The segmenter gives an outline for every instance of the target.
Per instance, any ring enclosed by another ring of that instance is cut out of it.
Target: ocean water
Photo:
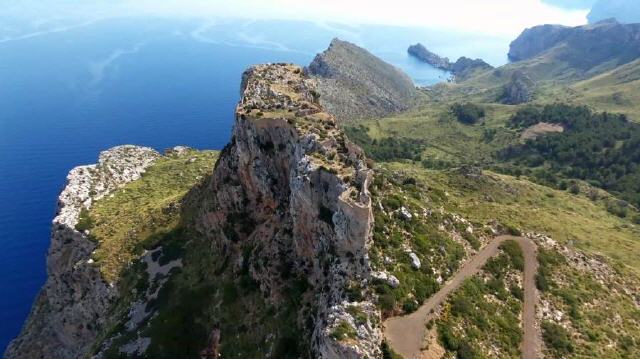
[[[354,42],[406,71],[418,85],[429,85],[446,79],[448,74],[416,61],[406,55],[406,46],[420,41],[433,50],[452,59],[462,55],[480,57],[495,65],[505,63],[509,39],[474,36],[434,30],[369,26],[354,27],[327,23],[151,18],[133,18],[72,20],[4,19],[0,15],[0,290],[0,353],[19,332],[36,295],[46,278],[45,260],[49,242],[50,223],[55,211],[56,197],[64,185],[66,173],[76,165],[94,163],[100,151],[119,144],[140,144],[161,150],[175,145],[219,149],[229,140],[235,104],[239,98],[240,75],[251,63],[288,62],[307,64],[336,37]]]

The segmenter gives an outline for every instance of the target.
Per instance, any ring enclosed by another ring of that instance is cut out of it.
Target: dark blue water
[[[416,29],[376,27],[348,27],[322,23],[209,21],[134,18],[103,20],[90,23],[39,24],[35,22],[4,21],[0,19],[0,58],[0,290],[0,354],[11,339],[17,335],[37,293],[46,278],[45,261],[56,198],[63,185],[67,172],[76,165],[95,162],[99,151],[120,144],[136,144],[150,146],[160,150],[176,145],[218,149],[228,142],[242,71],[251,64],[269,62],[291,62],[306,64],[336,36],[358,43],[409,73],[419,85],[431,84],[446,79],[446,74],[411,59],[405,53],[408,44],[420,41],[444,55],[454,58],[463,54],[482,57],[495,64],[503,63],[508,43],[506,39],[481,38]]]

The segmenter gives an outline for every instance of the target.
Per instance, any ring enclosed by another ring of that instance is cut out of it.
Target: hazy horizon
[[[16,21],[20,19],[29,21],[37,28],[51,22],[72,21],[83,22],[106,18],[140,16],[214,18],[218,17],[263,20],[297,20],[346,24],[354,26],[363,25],[383,25],[427,28],[514,38],[524,29],[532,26],[549,23],[567,25],[581,25],[587,22],[588,8],[582,9],[564,6],[566,2],[553,1],[559,6],[551,5],[549,0],[522,0],[518,1],[490,0],[480,2],[473,0],[455,0],[444,2],[429,0],[397,0],[393,8],[385,7],[385,3],[360,0],[343,1],[331,0],[321,2],[285,0],[262,1],[254,0],[239,0],[234,2],[193,0],[179,1],[118,0],[111,2],[100,1],[76,2],[65,0],[58,0],[46,2],[18,1],[13,0],[1,5],[4,16]],[[0,30],[0,36],[11,28],[5,24]]]

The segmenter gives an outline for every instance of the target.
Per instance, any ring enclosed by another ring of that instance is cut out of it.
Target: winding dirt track
[[[482,249],[470,260],[434,295],[430,298],[415,312],[406,316],[389,318],[384,323],[384,336],[394,350],[406,359],[421,358],[421,351],[426,333],[426,323],[434,316],[433,312],[446,300],[447,296],[457,289],[465,279],[477,273],[486,262],[490,258],[497,254],[499,245],[506,240],[514,240],[521,246],[525,261],[523,284],[524,293],[523,316],[523,341],[521,350],[523,359],[530,359],[537,358],[540,353],[540,334],[535,322],[535,307],[538,297],[537,289],[535,285],[535,277],[538,265],[536,253],[536,246],[532,240],[523,237],[499,236],[494,239]]]

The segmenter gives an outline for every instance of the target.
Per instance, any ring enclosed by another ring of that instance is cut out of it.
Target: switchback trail
[[[538,297],[537,289],[535,285],[535,277],[538,265],[536,254],[536,246],[531,239],[511,236],[500,236],[495,238],[459,269],[453,277],[435,294],[430,298],[415,312],[406,316],[388,318],[384,323],[384,336],[394,350],[406,359],[420,358],[424,339],[426,335],[426,323],[434,317],[435,310],[445,301],[447,297],[461,285],[463,281],[477,273],[490,258],[497,254],[500,244],[507,240],[515,240],[522,248],[524,259],[524,271],[523,286],[524,292],[523,315],[523,341],[521,349],[523,359],[530,359],[537,358],[540,353],[540,334],[535,322],[535,307]]]

